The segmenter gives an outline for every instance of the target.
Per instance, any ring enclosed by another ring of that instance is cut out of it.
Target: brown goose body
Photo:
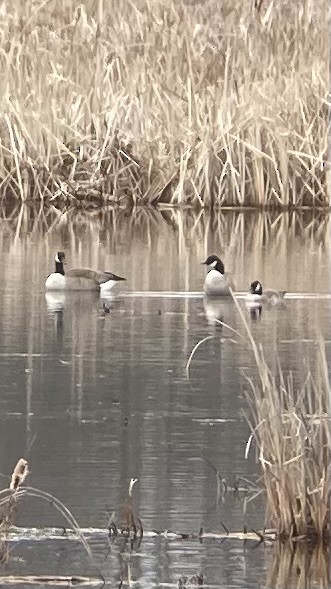
[[[45,283],[46,290],[75,291],[80,291],[109,290],[118,282],[127,280],[111,272],[94,270],[87,268],[75,268],[65,272],[64,265],[65,254],[62,252],[58,252],[55,257],[55,272],[49,275]]]

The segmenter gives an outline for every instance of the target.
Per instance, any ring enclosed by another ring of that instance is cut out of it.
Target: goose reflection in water
[[[219,297],[211,297],[205,296],[203,300],[204,311],[207,321],[209,325],[220,325],[220,322],[228,323],[233,315],[233,301],[231,298]]]

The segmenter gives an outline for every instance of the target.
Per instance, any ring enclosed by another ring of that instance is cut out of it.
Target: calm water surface
[[[27,456],[30,466],[29,484],[58,496],[76,516],[82,527],[106,527],[109,513],[116,510],[118,521],[131,476],[139,479],[134,489],[134,504],[146,530],[198,531],[201,525],[207,530],[221,530],[220,520],[231,530],[262,527],[265,507],[260,499],[250,503],[244,515],[242,499],[230,494],[217,505],[215,472],[201,457],[205,456],[231,485],[236,476],[253,477],[259,472],[253,454],[245,461],[244,450],[250,432],[242,412],[246,407],[243,393],[249,388],[244,374],[255,376],[254,361],[248,345],[230,331],[208,323],[207,316],[213,311],[201,297],[182,296],[164,299],[162,291],[202,291],[204,268],[199,264],[208,253],[220,252],[241,291],[256,277],[269,287],[296,292],[329,293],[328,218],[320,221],[285,218],[230,216],[217,220],[186,218],[168,212],[161,218],[64,218],[34,222],[27,218],[21,226],[4,220],[0,226],[2,280],[0,290],[0,471],[7,477],[19,457]],[[138,587],[154,587],[165,583],[176,585],[180,576],[203,572],[209,584],[223,588],[268,586],[268,566],[273,556],[271,548],[255,549],[238,541],[176,541],[146,538],[131,558],[132,576]],[[303,382],[305,362],[313,358],[316,336],[320,331],[329,343],[331,318],[330,300],[288,300],[283,308],[264,311],[259,321],[253,321],[243,307],[256,340],[262,342],[269,365],[276,369],[276,349],[284,371],[293,371],[295,382]],[[113,292],[109,314],[102,316],[102,302],[96,294],[44,294],[43,284],[48,273],[53,270],[53,255],[58,249],[65,250],[69,265],[110,269],[127,277],[127,284]],[[9,572],[56,574],[91,573],[80,545],[63,541],[22,542],[14,548],[8,568]],[[110,546],[102,540],[92,542],[95,558],[108,583],[115,587],[126,570],[130,549],[120,539]],[[63,525],[61,518],[50,506],[30,499],[19,512],[17,523],[24,526]],[[217,310],[227,324],[244,334],[240,317],[232,301],[222,301]],[[195,344],[210,335],[214,336],[200,345],[191,363],[189,381],[184,368]],[[159,297],[131,296],[132,291],[160,291]]]

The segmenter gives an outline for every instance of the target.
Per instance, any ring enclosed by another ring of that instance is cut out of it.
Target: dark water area
[[[331,316],[329,278],[329,220],[291,216],[227,215],[215,220],[166,212],[160,217],[155,213],[135,218],[109,214],[108,218],[67,216],[41,220],[1,221],[0,228],[2,281],[0,287],[0,467],[2,487],[6,486],[15,462],[23,455],[30,462],[29,484],[54,494],[71,510],[82,527],[106,527],[110,513],[115,511],[118,524],[131,477],[138,478],[132,498],[145,530],[197,532],[202,525],[205,530],[222,531],[221,521],[232,531],[248,528],[260,529],[264,525],[265,507],[261,497],[244,505],[243,497],[228,493],[218,504],[215,472],[201,456],[205,456],[231,485],[238,475],[255,481],[260,471],[253,452],[245,459],[249,428],[242,411],[248,410],[244,392],[250,389],[245,375],[256,378],[254,359],[249,346],[238,335],[207,320],[216,312],[230,326],[244,335],[241,317],[232,300],[210,304],[194,293],[202,291],[205,270],[201,264],[207,253],[219,253],[234,276],[238,290],[246,290],[252,279],[260,279],[267,287],[284,289],[292,293],[313,293],[321,295],[318,299],[290,298],[283,307],[264,310],[259,320],[254,321],[239,300],[256,341],[262,342],[269,367],[277,371],[277,353],[284,373],[293,372],[294,382],[300,385],[314,356],[319,332],[324,336],[329,361]],[[204,574],[210,587],[245,587],[270,586],[268,578],[276,550],[237,540],[184,541],[146,537],[139,548],[130,555],[128,544],[118,538],[110,547],[105,539],[91,542],[95,560],[110,586],[117,586],[129,560],[136,587],[176,586],[181,575]],[[44,542],[21,542],[14,546],[7,569],[10,573],[51,574],[86,574],[92,571],[79,544],[57,540]],[[111,311],[104,316],[99,295],[87,293],[44,293],[44,280],[52,270],[55,251],[65,250],[69,267],[85,266],[111,270],[128,278],[124,286],[116,287],[107,303]],[[32,498],[21,503],[16,523],[22,526],[61,526],[65,523],[51,506]],[[195,351],[187,377],[185,367],[194,345],[210,335]],[[163,296],[162,291],[173,291],[172,296]],[[150,291],[159,291],[158,296],[149,296]]]

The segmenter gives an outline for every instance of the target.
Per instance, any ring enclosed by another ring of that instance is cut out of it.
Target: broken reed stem
[[[189,369],[194,355],[197,349],[205,342],[216,337],[220,337],[218,336],[211,335],[204,338],[197,343],[192,350],[189,357],[185,368],[186,374],[187,379],[189,380]]]
[[[211,336],[207,336],[198,342],[197,343],[192,350],[188,359],[185,369],[187,379],[189,380],[189,369],[195,353],[200,346],[201,345],[205,342],[211,339],[219,338],[220,340],[220,335],[209,335]],[[215,319],[215,322],[220,325],[227,328],[228,329],[232,332],[234,333],[242,339],[246,340],[245,339],[238,331],[227,324],[221,320]]]

